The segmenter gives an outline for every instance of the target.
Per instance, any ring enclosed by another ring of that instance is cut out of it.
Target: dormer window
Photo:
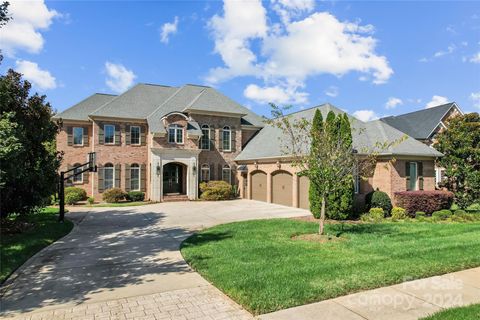
[[[171,143],[183,144],[183,127],[177,124],[173,124],[169,126],[168,131],[168,142]]]

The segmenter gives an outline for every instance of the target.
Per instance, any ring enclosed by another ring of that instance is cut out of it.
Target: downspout
[[[95,127],[94,122],[92,119],[92,148],[91,152],[95,152],[95,133],[94,131]],[[94,176],[95,172],[92,172],[91,175],[91,180],[90,178],[91,184],[91,194],[93,198],[94,196],[94,187],[95,181]],[[95,162],[97,159],[97,157],[95,157]],[[96,166],[96,163],[95,164]]]

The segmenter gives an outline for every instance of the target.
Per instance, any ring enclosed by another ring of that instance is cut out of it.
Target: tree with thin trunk
[[[360,152],[353,147],[351,135],[340,134],[341,131],[350,130],[350,120],[346,114],[336,114],[331,111],[327,114],[326,121],[324,121],[320,110],[316,110],[313,119],[300,118],[297,114],[285,115],[284,110],[289,108],[281,108],[271,103],[273,117],[265,122],[271,125],[281,129],[283,133],[282,140],[282,153],[292,159],[293,166],[297,168],[300,174],[309,178],[311,189],[309,196],[312,214],[319,217],[319,235],[323,234],[326,215],[328,196],[333,193],[340,193],[345,186],[353,183],[353,176],[357,175],[364,179],[372,174],[376,162],[376,158],[380,151],[388,149],[399,140],[375,144],[373,148],[361,150],[361,157]]]

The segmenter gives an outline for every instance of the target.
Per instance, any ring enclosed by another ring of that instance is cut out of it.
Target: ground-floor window
[[[104,168],[104,189],[110,189],[114,187],[114,180],[115,182],[114,172],[115,172],[113,164],[109,163],[107,163]]]
[[[139,191],[140,189],[140,166],[137,164],[132,164],[130,167],[130,190],[135,191]]]
[[[83,168],[78,166],[81,164],[77,163],[73,165],[75,166],[73,167],[79,167],[75,169],[74,169],[73,173],[75,174],[73,178],[73,182],[76,183],[83,183],[83,174],[79,172],[81,172]]]
[[[209,164],[203,164],[201,168],[201,181],[204,182],[208,182],[210,179],[210,168]]]
[[[407,188],[407,190],[417,190],[417,183],[418,175],[417,166],[417,162],[407,162],[406,165]]]
[[[230,184],[231,184],[231,170],[229,166],[227,165],[225,165],[222,170],[222,180]]]

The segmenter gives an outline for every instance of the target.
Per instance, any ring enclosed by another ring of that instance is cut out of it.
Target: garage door
[[[267,174],[261,171],[257,171],[252,173],[251,181],[252,185],[252,199],[255,200],[267,202]]]
[[[274,203],[288,206],[292,206],[292,174],[283,171],[272,174],[272,202]]]
[[[299,195],[298,193],[299,199],[299,206],[300,208],[309,210],[309,181],[308,177],[302,176],[300,177],[299,178]]]

